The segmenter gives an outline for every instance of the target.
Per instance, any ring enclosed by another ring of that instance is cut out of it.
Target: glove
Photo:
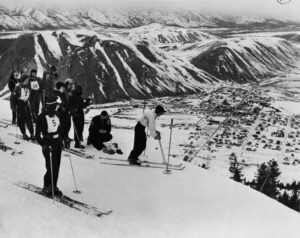
[[[91,99],[89,98],[87,98],[86,101],[87,104],[90,104],[91,103]]]
[[[156,137],[155,135],[154,139],[159,140],[161,140],[161,135],[159,131],[156,131]]]
[[[45,151],[50,151],[50,146],[49,145],[45,145],[45,143],[42,147],[42,150]]]
[[[70,147],[70,140],[67,138],[63,140],[63,146],[65,149],[69,149]]]

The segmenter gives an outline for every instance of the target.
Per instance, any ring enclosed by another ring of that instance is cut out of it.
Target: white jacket
[[[154,110],[153,110],[144,114],[139,121],[142,125],[149,128],[150,134],[153,138],[156,136],[156,120],[157,116]]]

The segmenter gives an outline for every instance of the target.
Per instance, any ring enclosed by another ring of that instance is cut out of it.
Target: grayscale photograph
[[[300,0],[57,0],[0,0],[0,238],[275,238],[300,238]]]

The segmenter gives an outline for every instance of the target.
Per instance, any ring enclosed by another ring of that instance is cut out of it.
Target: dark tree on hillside
[[[286,191],[285,191],[282,196],[279,196],[278,199],[279,202],[287,206],[289,206],[290,202],[290,198]]]
[[[268,168],[266,164],[264,163],[262,163],[258,168],[257,175],[256,173],[255,180],[255,186],[254,188],[260,192],[263,187],[264,185],[265,187],[266,180],[267,180],[269,176],[268,177],[269,172],[268,174]]]
[[[267,165],[264,162],[258,169],[258,171],[256,177],[256,184],[255,188],[259,191],[260,191],[270,197],[276,199],[279,194],[277,190],[278,178],[281,173],[279,170],[277,162],[274,160],[270,160]]]
[[[237,162],[237,158],[235,154],[236,153],[231,153],[229,158],[230,162],[230,165],[229,170],[232,174],[232,176],[230,178],[237,182],[242,182],[243,176],[242,172],[242,168],[240,166],[239,168],[239,163]]]
[[[297,189],[293,189],[292,194],[290,199],[289,204],[288,206],[293,209],[297,211],[300,211],[299,208],[300,210],[300,203],[298,189],[296,188]]]

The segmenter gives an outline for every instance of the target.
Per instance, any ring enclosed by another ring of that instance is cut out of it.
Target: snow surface
[[[253,190],[214,173],[187,163],[184,171],[173,171],[172,175],[166,175],[162,173],[163,169],[124,167],[101,164],[98,158],[88,160],[71,155],[78,187],[83,193],[79,195],[72,193],[74,189],[72,174],[68,157],[62,156],[58,185],[65,194],[76,199],[97,207],[101,210],[114,210],[111,215],[99,218],[87,215],[59,204],[55,203],[38,195],[13,185],[16,181],[25,181],[41,187],[45,168],[40,146],[23,141],[18,146],[14,144],[15,138],[7,133],[15,133],[15,128],[10,126],[6,129],[0,127],[0,136],[3,142],[13,147],[24,150],[24,154],[13,156],[6,152],[0,151],[0,189],[2,193],[0,200],[0,237],[10,238],[21,237],[116,237],[181,237],[228,238],[265,238],[300,237],[299,228],[300,214]],[[126,159],[132,147],[133,139],[133,130],[112,129],[113,139],[124,150],[124,155],[112,155],[116,158]],[[156,140],[149,139],[146,154],[147,160],[160,162],[161,158]],[[162,131],[162,141],[166,153],[168,146],[168,137],[169,129],[159,127],[160,123],[169,121],[170,117],[164,116],[158,120],[158,129]],[[0,100],[0,118],[10,119],[9,101]],[[128,111],[126,115],[132,118],[130,122],[133,126],[143,110],[137,108]],[[87,146],[87,152],[102,156],[109,156]],[[176,159],[170,158],[170,163],[178,163]],[[112,124],[116,119],[112,117]],[[85,136],[88,131],[85,127]]]

